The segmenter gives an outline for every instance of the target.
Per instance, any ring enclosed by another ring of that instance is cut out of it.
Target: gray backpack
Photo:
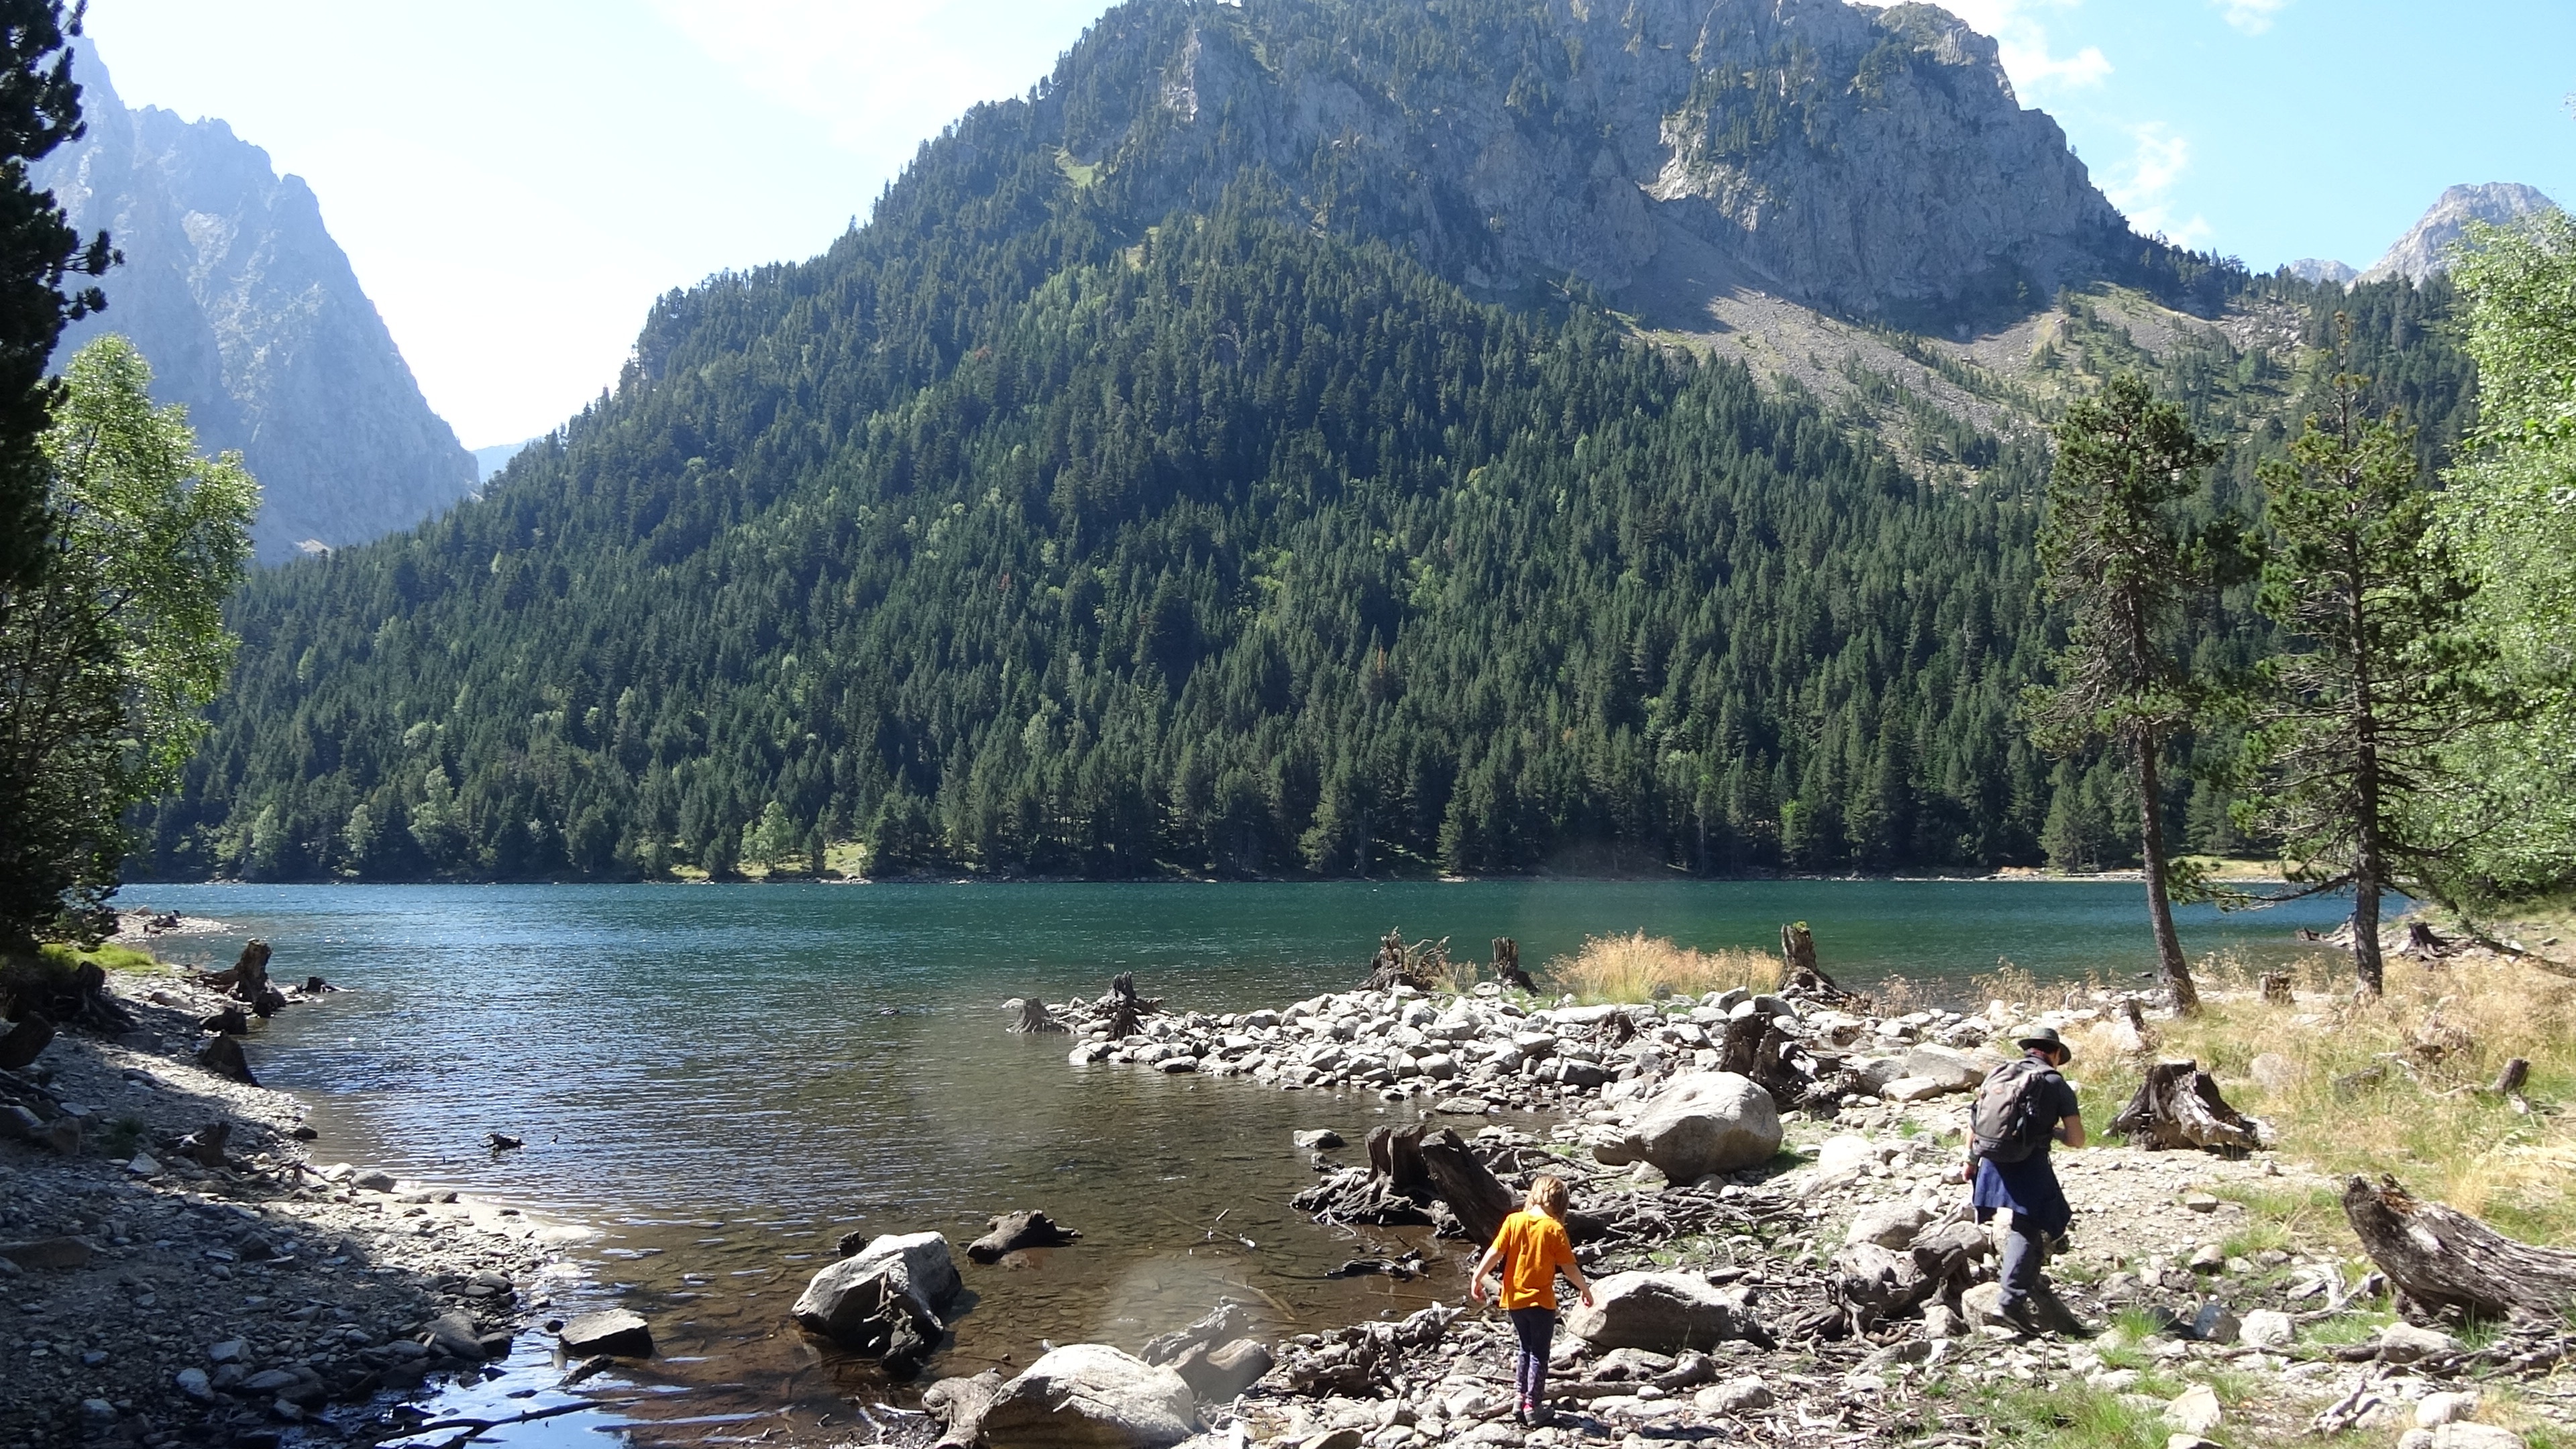
[[[1979,1158],[2007,1165],[2027,1160],[2046,1145],[2055,1126],[2038,1089],[2042,1079],[2054,1069],[2026,1055],[1991,1072],[1978,1089],[1971,1112],[1972,1153]]]

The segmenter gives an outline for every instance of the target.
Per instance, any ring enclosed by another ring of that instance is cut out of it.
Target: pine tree
[[[2125,756],[2132,771],[2151,926],[2163,981],[2180,1010],[2197,1010],[2197,994],[2173,924],[2161,772],[2169,742],[2201,713],[2205,692],[2175,645],[2185,599],[2212,574],[2210,550],[2193,546],[2176,518],[2177,506],[2200,489],[2202,473],[2221,451],[2195,434],[2181,409],[2157,397],[2135,372],[2113,376],[2099,395],[2076,402],[2053,429],[2058,448],[2038,547],[2046,589],[2073,614],[2066,646],[2055,656],[2056,685],[2032,689],[2026,708],[2041,743],[2064,754],[2107,740]],[[2052,833],[2075,829],[2052,808]]]
[[[2426,807],[2446,791],[2444,749],[2460,731],[2510,716],[2513,703],[2490,692],[2482,677],[2493,649],[2463,627],[2472,590],[2432,538],[2435,496],[2424,486],[2414,433],[2395,416],[2364,418],[2360,398],[2370,379],[2347,373],[2334,377],[2325,413],[2312,419],[2286,460],[2271,460],[2261,470],[2272,540],[2264,564],[2258,605],[2295,644],[2261,663],[2264,686],[2247,739],[2249,785],[2238,811],[2248,826],[2281,837],[2302,895],[2350,889],[2358,991],[2376,997],[2384,984],[2379,932],[2381,894],[2388,889],[2439,892],[2441,871],[2465,852],[2468,841],[2439,827]]]

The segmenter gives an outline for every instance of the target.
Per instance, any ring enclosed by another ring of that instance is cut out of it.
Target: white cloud
[[[2098,46],[2087,46],[2065,57],[2052,54],[2041,12],[2074,8],[2081,0],[1952,0],[1947,7],[1975,29],[1996,39],[2004,68],[2018,90],[2054,89],[2069,90],[2098,86],[2114,69]]]
[[[2178,245],[2195,248],[2206,243],[2214,231],[2205,218],[2195,212],[2187,221],[2177,218],[2171,192],[2190,168],[2192,153],[2189,138],[2173,134],[2163,122],[2152,122],[2131,127],[2129,133],[2136,146],[2131,156],[2108,174],[2102,182],[2104,194],[2128,216],[2133,227],[2141,233],[2163,236]]]
[[[2258,36],[2269,29],[2276,14],[2290,4],[2292,0],[2213,0],[2219,5],[2228,24],[2243,33]]]

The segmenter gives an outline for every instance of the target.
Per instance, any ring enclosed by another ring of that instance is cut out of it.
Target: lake
[[[1014,995],[1097,995],[1119,970],[1175,1009],[1244,1010],[1356,985],[1380,933],[1451,938],[1458,958],[1484,960],[1490,937],[1512,935],[1532,967],[1596,934],[1642,929],[1693,946],[1775,949],[1781,922],[1811,922],[1824,969],[1857,988],[1900,974],[1930,998],[1966,1001],[2001,958],[2043,980],[2130,979],[2153,966],[2137,883],[1880,881],[1458,883],[599,886],[135,886],[122,902],[222,919],[231,933],[167,942],[173,959],[227,965],[246,935],[269,940],[281,979],[321,975],[352,991],[281,1014],[250,1043],[261,1078],[313,1103],[318,1161],[349,1160],[594,1223],[605,1236],[582,1250],[607,1296],[651,1316],[665,1358],[647,1372],[701,1411],[793,1408],[809,1421],[876,1387],[869,1368],[813,1348],[786,1321],[787,1306],[842,1233],[943,1230],[960,1248],[1002,1210],[1040,1207],[1086,1236],[1020,1270],[965,1266],[972,1302],[934,1374],[1027,1363],[1041,1338],[1137,1345],[1229,1293],[1266,1304],[1273,1329],[1307,1331],[1457,1295],[1454,1270],[1412,1284],[1326,1276],[1340,1262],[1413,1244],[1400,1230],[1323,1230],[1285,1206],[1313,1176],[1290,1131],[1331,1125],[1350,1138],[1413,1109],[1360,1094],[1282,1092],[1255,1083],[1065,1063],[1066,1038],[1010,1036],[998,1004]],[[2234,917],[2195,907],[2179,915],[2185,948],[2270,965],[2296,956],[2295,928],[2331,929],[2349,906],[2322,899]],[[479,1145],[494,1129],[525,1138],[525,1150],[495,1155]]]

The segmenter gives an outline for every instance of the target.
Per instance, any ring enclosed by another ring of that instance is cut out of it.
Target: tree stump
[[[2453,953],[2453,944],[2435,933],[2427,922],[2417,919],[2406,922],[2405,940],[2397,954],[2429,960],[2440,959]]]
[[[2511,1097],[2518,1096],[2527,1082],[2531,1066],[2527,1059],[2515,1057],[2509,1059],[2503,1066],[2494,1082],[2488,1089],[2489,1094],[2500,1097]]]
[[[1112,978],[1110,991],[1105,999],[1110,1008],[1109,1029],[1112,1041],[1120,1040],[1142,1033],[1142,1017],[1159,1011],[1161,999],[1141,998],[1136,992],[1132,972],[1121,972]]]
[[[1536,992],[1535,982],[1520,964],[1519,952],[1516,939],[1508,937],[1498,937],[1492,941],[1493,955],[1492,970],[1496,979],[1507,987],[1526,992]]]
[[[2261,1001],[2273,1005],[2293,1005],[2294,1001],[2292,973],[2284,971],[2265,973],[2260,979]]]
[[[1364,1146],[1370,1175],[1384,1179],[1391,1191],[1410,1197],[1429,1192],[1432,1180],[1420,1146],[1428,1128],[1419,1125],[1403,1129],[1387,1126],[1374,1127],[1366,1136]]]
[[[1491,1244],[1504,1219],[1521,1207],[1520,1197],[1501,1184],[1453,1130],[1443,1129],[1422,1138],[1417,1150],[1429,1173],[1434,1192],[1455,1214],[1469,1239],[1481,1246]]]
[[[2342,1199],[2347,1218],[2369,1256],[2401,1294],[2425,1315],[2453,1312],[2491,1321],[2502,1319],[2558,1324],[2576,1303],[2576,1252],[2530,1245],[2502,1236],[2476,1219],[2447,1206],[2415,1200],[2393,1178],[2383,1176],[2378,1187],[2357,1176],[2348,1180]]]
[[[221,990],[249,1005],[252,1011],[265,1019],[287,1004],[284,995],[271,984],[268,971],[272,948],[264,941],[253,937],[247,943],[233,968],[203,976],[199,984]]]
[[[2224,1102],[2214,1081],[2193,1060],[2160,1062],[2150,1067],[2137,1093],[2109,1125],[2109,1133],[2139,1141],[2150,1151],[2185,1147],[2240,1152],[2261,1146],[2255,1124]]]
[[[1832,1002],[1852,999],[1853,994],[1843,989],[1819,966],[1812,933],[1807,923],[1802,921],[1782,925],[1781,931],[1782,953],[1784,964],[1782,985]]]
[[[1008,1029],[1013,1033],[1028,1034],[1063,1033],[1068,1029],[1053,1017],[1044,1001],[1040,997],[1032,996],[1020,1000],[1015,1020]]]

